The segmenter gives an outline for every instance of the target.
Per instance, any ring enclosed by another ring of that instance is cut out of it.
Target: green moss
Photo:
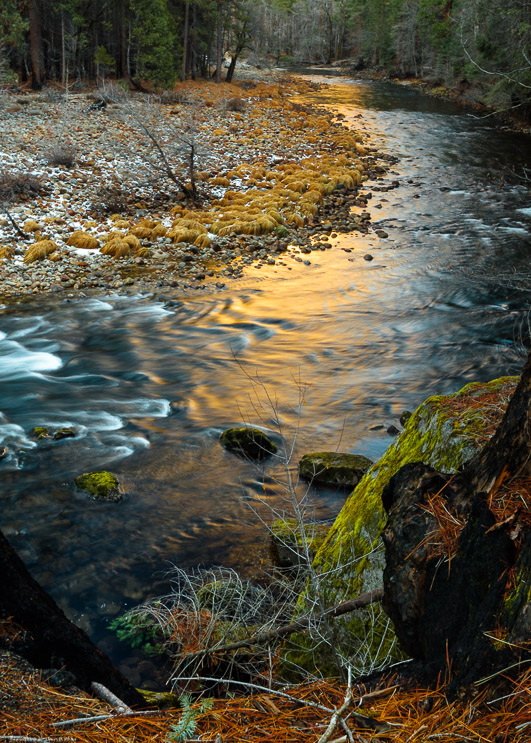
[[[485,441],[485,419],[474,398],[488,392],[506,390],[511,393],[518,379],[513,377],[505,377],[488,383],[472,383],[453,395],[429,397],[409,418],[402,434],[393,441],[384,455],[363,477],[345,503],[314,560],[314,569],[321,578],[321,599],[326,606],[331,606],[382,585],[384,558],[380,537],[386,518],[381,502],[382,491],[393,475],[405,464],[420,460],[443,472],[454,473],[475,454]],[[393,636],[378,631],[376,625],[370,639],[359,636],[359,617],[364,627],[369,616],[373,622],[380,611],[375,606],[334,622],[338,629],[337,648],[346,655],[351,655],[356,636],[365,646],[365,666],[356,668],[357,672],[365,672],[391,658],[395,655]],[[303,594],[299,601],[298,613],[302,613],[307,602]],[[471,406],[466,406],[466,395],[471,397]]]
[[[101,472],[86,473],[77,477],[75,483],[78,488],[91,494],[95,499],[116,502],[121,500],[122,496],[119,490],[119,482],[115,475],[106,471],[99,471]]]
[[[278,519],[271,524],[272,558],[279,567],[296,567],[304,563],[304,549],[303,534],[308,546],[311,560],[313,559],[318,550],[322,545],[329,531],[329,526],[324,524],[305,524],[301,527],[296,519]]]
[[[315,483],[352,488],[358,483],[363,475],[374,463],[366,457],[347,453],[327,452],[315,452],[304,455],[299,463],[299,472],[300,476]]]
[[[170,692],[158,692],[142,689],[136,689],[144,698],[147,704],[152,707],[163,709],[176,708],[180,706],[180,697],[177,695]]]
[[[45,427],[37,426],[32,429],[32,434],[39,440],[50,437],[49,430]]]

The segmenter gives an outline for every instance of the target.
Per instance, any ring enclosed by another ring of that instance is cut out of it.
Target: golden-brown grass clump
[[[96,249],[100,247],[99,241],[94,237],[88,233],[83,231],[74,231],[70,236],[67,242],[67,245],[76,247],[82,249]]]
[[[29,219],[27,220],[26,220],[23,226],[23,230],[28,233],[31,232],[35,232],[40,231],[41,227],[35,220]]]
[[[24,257],[24,263],[30,263],[39,260],[43,260],[56,251],[59,247],[51,240],[45,239],[35,243],[29,247]]]
[[[129,243],[124,240],[118,239],[113,239],[100,248],[102,255],[108,255],[115,258],[128,257],[131,255],[131,247]]]
[[[11,259],[15,254],[15,250],[13,247],[9,246],[0,246],[0,259],[4,260],[7,259]]]

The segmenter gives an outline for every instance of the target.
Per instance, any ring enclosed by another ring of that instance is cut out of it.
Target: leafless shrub
[[[223,106],[224,110],[228,111],[237,112],[244,112],[247,107],[247,101],[239,96],[235,96],[225,100]]]
[[[166,90],[161,93],[160,98],[161,103],[167,105],[180,104],[190,105],[193,101],[189,94],[183,90]]]
[[[62,91],[52,87],[45,87],[41,92],[41,98],[47,102],[51,103],[56,104],[63,102],[65,97],[64,91]]]
[[[56,143],[48,153],[47,152],[46,158],[49,164],[57,166],[72,167],[76,160],[77,156],[77,151],[74,145],[67,143]]]
[[[131,193],[127,190],[119,183],[109,183],[101,186],[98,190],[95,200],[92,205],[92,209],[95,213],[100,215],[111,214],[126,214],[130,205],[130,199]]]
[[[129,97],[120,104],[119,111],[113,112],[135,133],[136,139],[135,157],[140,156],[143,162],[143,169],[153,176],[160,190],[160,183],[165,179],[173,183],[190,200],[195,201],[197,197],[196,174],[196,161],[200,149],[196,116],[198,107],[194,106],[194,111],[188,111],[184,117],[167,116],[160,104],[160,100],[152,97],[140,99]],[[113,90],[106,85],[103,89],[108,99],[112,100]],[[118,149],[123,149],[124,143],[116,141],[111,145]]]
[[[12,201],[21,196],[34,196],[42,193],[46,190],[41,178],[36,174],[27,172],[15,173],[4,171],[0,173],[0,201],[8,202]]]
[[[88,95],[87,99],[95,101],[101,101],[107,104],[112,103],[117,104],[127,102],[129,99],[129,92],[121,85],[112,81],[108,81],[96,90],[96,92]]]

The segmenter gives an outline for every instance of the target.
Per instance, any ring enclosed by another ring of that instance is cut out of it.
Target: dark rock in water
[[[390,425],[387,429],[387,433],[391,435],[395,435],[401,432],[399,430],[395,425]]]
[[[273,441],[264,433],[259,429],[248,427],[230,428],[223,432],[220,437],[220,442],[222,446],[232,452],[244,457],[252,459],[261,460],[266,458],[277,451],[277,447]]]
[[[8,452],[7,448],[3,447],[4,448],[0,448],[0,460],[2,460],[6,455],[7,457]]]
[[[368,261],[372,261],[373,260],[373,256],[370,254],[366,254],[362,257],[364,257],[364,260]]]
[[[38,440],[46,438],[50,438],[49,430],[45,427],[39,426],[37,426],[32,429],[32,435]]]
[[[115,475],[106,471],[99,471],[101,472],[86,473],[77,477],[74,482],[79,489],[89,493],[97,500],[103,500],[111,502],[117,502],[122,500],[122,495],[119,490],[119,482]]]
[[[379,237],[383,239],[386,238],[388,238],[388,234],[385,230],[381,229],[377,229],[376,231],[375,229],[375,234]]]
[[[300,476],[315,483],[350,488],[354,487],[365,473],[374,463],[365,456],[345,453],[327,452],[316,452],[304,455],[299,464],[299,470]]]
[[[404,410],[401,414],[399,419],[402,426],[405,426],[409,419],[411,418],[412,414],[410,411]]]
[[[61,428],[53,435],[53,439],[56,440],[62,440],[60,439],[75,437],[75,433],[73,429],[71,428]]]

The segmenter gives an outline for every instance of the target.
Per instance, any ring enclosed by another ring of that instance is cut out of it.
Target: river
[[[217,442],[222,429],[234,424],[253,423],[269,430],[278,443],[293,447],[292,470],[303,452],[339,449],[378,458],[392,440],[386,429],[430,394],[455,392],[466,383],[517,372],[523,362],[522,340],[527,322],[531,212],[528,186],[518,177],[529,163],[529,138],[500,130],[492,119],[478,119],[453,104],[430,98],[406,86],[340,79],[313,98],[343,113],[348,124],[370,135],[370,145],[400,157],[383,179],[367,184],[373,226],[386,229],[388,239],[356,233],[331,239],[332,249],[307,255],[311,265],[296,261],[251,272],[222,291],[182,296],[115,295],[31,305],[0,313],[0,444],[11,452],[0,463],[1,526],[35,577],[138,684],[150,677],[149,669],[138,671],[138,660],[120,651],[106,624],[121,611],[166,590],[169,566],[234,565],[249,575],[268,554],[268,534],[254,512],[269,520],[288,507],[282,485],[286,470],[281,456],[258,469],[223,450]],[[107,468],[120,477],[126,494],[121,504],[96,503],[74,489],[72,479],[80,473]],[[304,498],[313,518],[330,521],[340,509],[346,493],[310,489]],[[74,427],[76,438],[36,444],[28,433],[33,426]],[[384,190],[394,180],[400,187]]]

